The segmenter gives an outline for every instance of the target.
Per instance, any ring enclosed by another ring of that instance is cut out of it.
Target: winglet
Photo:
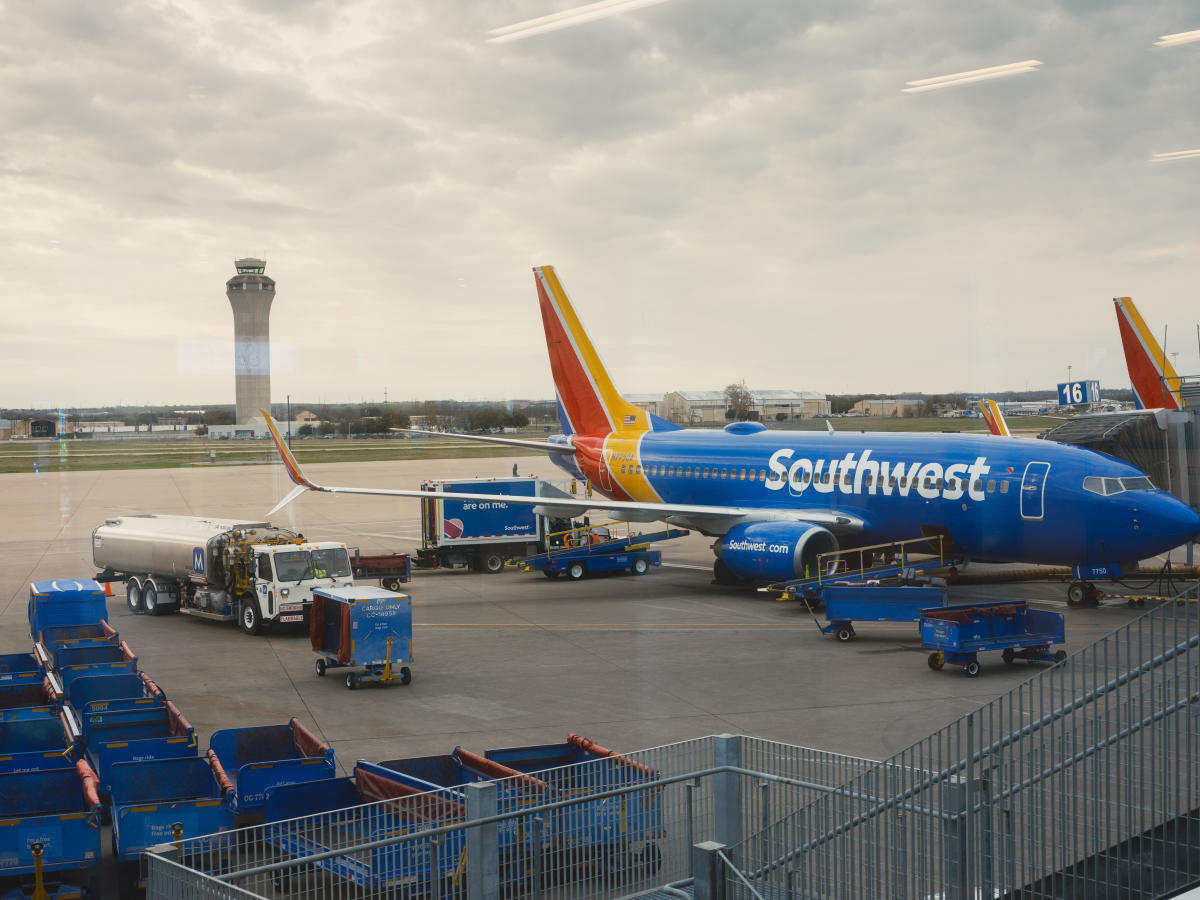
[[[835,433],[835,429],[829,419],[826,419],[825,422],[827,430],[827,433],[831,434]]]
[[[320,489],[305,476],[299,464],[279,433],[278,424],[266,409],[259,409],[270,431],[272,439],[291,480],[296,484],[312,490]]]
[[[998,436],[1012,436],[1002,412],[994,400],[984,398],[978,401],[978,405],[991,433]]]

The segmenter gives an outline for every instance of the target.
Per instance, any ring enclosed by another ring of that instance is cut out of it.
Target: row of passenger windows
[[[1143,491],[1155,489],[1150,479],[1144,476],[1119,478],[1111,477],[1087,476],[1083,482],[1084,489],[1094,493],[1107,496],[1127,491]]]
[[[686,478],[767,481],[767,469],[665,465],[654,464],[647,466],[620,463],[619,470],[621,474],[647,475],[651,477]],[[953,478],[946,480],[939,478],[924,478],[924,488],[934,490],[967,490],[968,482],[964,479]],[[814,479],[812,473],[796,469],[792,474],[792,484],[797,487],[807,486],[813,481],[823,484],[834,483],[831,474],[827,472]],[[1009,480],[988,479],[986,483],[986,492],[1006,494],[1009,490]],[[915,487],[919,479],[904,477],[890,476],[886,481],[888,487],[908,488],[910,480]],[[862,477],[862,485],[868,488],[884,486],[886,479],[869,472]],[[842,485],[849,487],[854,483],[854,473],[846,473],[840,480]],[[977,479],[972,486],[975,491],[985,490],[983,479]]]

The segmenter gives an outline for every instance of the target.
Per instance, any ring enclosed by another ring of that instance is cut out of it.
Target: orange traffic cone
[[[112,587],[111,582],[106,581],[104,585],[104,589],[105,597],[112,597],[113,595]]]

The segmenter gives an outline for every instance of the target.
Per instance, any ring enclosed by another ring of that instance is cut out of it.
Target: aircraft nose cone
[[[1200,514],[1182,502],[1171,497],[1169,501],[1157,510],[1155,530],[1159,532],[1163,537],[1172,539],[1175,546],[1195,539],[1200,538]]]

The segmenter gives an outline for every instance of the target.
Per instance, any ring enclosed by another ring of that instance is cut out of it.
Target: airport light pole
[[[287,443],[290,450],[291,447],[291,427],[292,419],[290,411],[290,392],[287,396],[287,418],[288,422],[287,435]]]

